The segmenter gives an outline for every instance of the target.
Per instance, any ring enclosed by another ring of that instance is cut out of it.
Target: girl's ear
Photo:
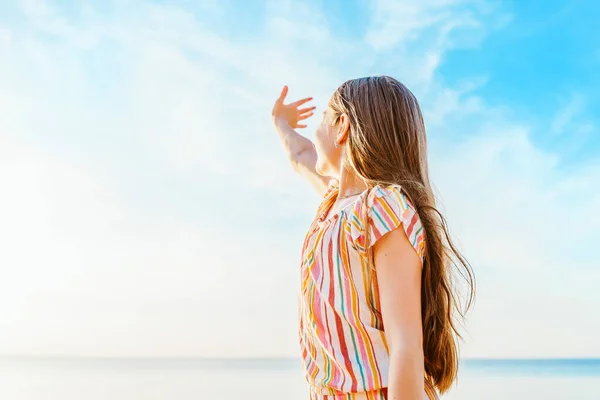
[[[338,132],[336,140],[340,145],[344,143],[347,140],[350,126],[350,121],[348,116],[346,113],[342,113],[339,118],[338,121]]]

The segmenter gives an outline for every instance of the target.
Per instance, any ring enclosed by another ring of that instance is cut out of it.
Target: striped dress
[[[383,187],[378,186],[358,197],[355,202],[327,217],[329,209],[337,195],[337,181],[332,181],[305,238],[302,252],[301,287],[299,306],[299,337],[306,377],[310,386],[311,400],[385,400],[388,383],[389,356],[386,338],[380,314],[376,278],[365,261],[366,249],[387,233],[402,226],[415,250],[422,259],[424,251],[424,235],[418,215],[398,186]],[[424,399],[438,398],[431,384],[426,379]],[[363,208],[367,206],[370,234],[366,236],[362,221],[364,217]],[[367,236],[370,240],[368,244],[364,243]]]

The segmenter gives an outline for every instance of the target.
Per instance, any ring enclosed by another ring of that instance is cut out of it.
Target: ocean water
[[[0,358],[0,400],[133,400],[137,399],[160,400],[216,399],[221,400],[305,400],[309,398],[298,361],[294,359],[214,360],[186,359],[132,359]],[[463,362],[457,386],[442,398],[459,400],[552,400],[600,400],[600,359],[557,360],[467,360]]]

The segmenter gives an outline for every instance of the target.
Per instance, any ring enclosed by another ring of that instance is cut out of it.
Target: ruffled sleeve
[[[367,196],[363,196],[355,205],[350,216],[350,231],[351,237],[358,249],[365,250],[371,247],[380,239],[388,233],[398,228],[402,227],[408,239],[419,257],[423,260],[425,242],[424,231],[419,217],[415,209],[398,185],[386,187],[376,186]],[[365,245],[364,207],[367,207],[369,238],[369,244]]]

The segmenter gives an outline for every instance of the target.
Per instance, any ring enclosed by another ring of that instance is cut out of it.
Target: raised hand
[[[314,144],[307,138],[296,131],[296,128],[305,128],[306,125],[299,123],[313,115],[315,107],[300,107],[313,99],[311,98],[306,98],[287,104],[283,104],[288,93],[288,87],[284,86],[273,107],[272,116],[275,130],[279,137],[293,168],[310,182],[312,185],[322,197],[327,190],[330,178],[322,176],[316,171],[316,163],[318,158]]]
[[[311,97],[305,98],[285,105],[284,102],[288,92],[288,87],[284,86],[280,95],[275,102],[272,111],[272,118],[275,123],[279,123],[284,122],[294,129],[299,128],[306,128],[305,124],[298,123],[308,118],[314,114],[315,107],[309,107],[299,108],[313,99]]]

